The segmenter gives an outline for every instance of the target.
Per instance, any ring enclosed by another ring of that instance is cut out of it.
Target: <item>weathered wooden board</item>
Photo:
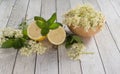
[[[58,68],[57,53],[57,49],[51,48],[50,48],[47,50],[49,51],[42,55],[37,55],[36,66],[36,70],[35,74],[58,74]],[[55,0],[49,0],[51,1],[46,0],[42,0],[41,15],[43,17],[46,19],[47,19],[55,12],[56,12],[55,4]]]
[[[0,74],[8,74],[12,73],[13,66],[15,58],[14,54],[15,56],[16,54],[16,52],[14,53],[13,49],[6,50],[8,49],[5,50],[1,48],[0,49]],[[16,0],[4,0],[0,5],[0,18],[1,16],[0,21],[0,29],[5,28],[9,19],[9,18],[11,14],[12,9],[13,7],[11,6],[14,6]]]
[[[109,31],[110,29],[110,32],[113,38],[115,43],[116,43],[116,46],[118,49],[120,53],[120,37],[119,39],[120,35],[120,28],[119,30],[120,24],[119,26],[120,22],[120,20],[119,22],[120,18],[117,14],[117,13],[111,4],[110,1],[100,1],[98,0],[98,4],[100,7],[101,11],[105,14],[107,22],[106,20],[106,24],[107,24]]]
[[[104,74],[105,73],[103,67],[99,54],[99,53],[96,46],[95,42],[93,38],[83,38],[84,44],[85,42],[86,50],[84,51],[91,52],[95,53],[91,55],[92,54],[83,55],[81,58],[81,62],[82,70],[83,74]],[[83,1],[77,0],[71,0],[71,6],[72,8],[77,6],[78,5],[86,4],[88,3],[84,1],[86,0]]]
[[[12,13],[11,11],[11,16],[8,22],[8,26],[7,24],[8,27],[12,27],[16,28],[18,25],[19,24],[20,24],[22,20],[25,16],[27,7],[29,0],[25,0],[24,2],[21,0],[17,0],[14,7],[13,8]],[[14,70],[15,64],[16,63],[17,53],[15,54],[14,55],[9,57],[8,59],[10,58],[12,59],[8,60],[9,62],[9,63],[5,65],[6,67],[6,65],[11,64],[11,67],[13,68],[7,68],[7,69],[12,71],[12,74],[14,74]],[[15,74],[17,74],[17,70],[16,69]],[[16,52],[18,51],[13,51]],[[6,71],[8,72],[10,71]],[[20,61],[21,61],[21,60],[20,59]],[[19,70],[18,69],[18,71],[19,71]],[[8,74],[9,74],[10,73],[8,73]]]
[[[14,71],[14,74],[34,74],[35,70],[34,72],[35,68],[35,61],[36,63],[35,59],[36,55],[35,54],[28,56],[30,57],[24,56],[20,56],[22,55],[18,54],[16,60]],[[30,19],[37,15],[40,15],[40,10],[41,6],[40,2],[41,4],[41,0],[33,0],[35,1],[31,0],[29,1],[29,5],[24,5],[27,6],[25,7],[29,9],[25,9],[27,10],[23,12],[26,12],[26,18],[29,19]]]
[[[0,21],[0,29],[4,28],[5,27],[6,27],[8,21],[11,14],[11,13],[13,6],[14,5],[16,0],[10,0],[12,1],[6,0],[2,2],[0,6],[0,18],[1,16]]]
[[[112,36],[111,31],[115,31],[116,28],[117,31],[116,27],[111,26],[113,27],[110,26],[111,24],[112,26],[112,23],[108,23],[108,25],[107,27],[107,24],[105,24],[105,26],[103,30],[104,31],[102,31],[95,36],[96,45],[98,48],[99,53],[103,63],[105,69],[105,73],[110,74],[119,74],[119,70],[120,66],[119,64],[120,60],[120,54],[117,47],[116,48],[116,44],[113,37]],[[110,20],[114,18],[114,22],[116,17],[116,19],[118,19],[116,13],[112,9],[111,5],[108,4],[110,4],[109,1],[101,1],[99,0],[98,3],[100,3],[100,7],[99,9],[99,4],[98,6],[97,1],[90,1],[88,0],[88,2],[92,4],[96,8],[100,10],[101,7],[102,12],[104,13],[106,17],[106,21],[109,22]],[[114,30],[109,31],[111,30],[108,28],[108,27],[109,25],[109,27],[114,28]],[[111,13],[112,11],[113,13],[113,14]],[[110,12],[111,14],[111,15],[109,14]],[[118,27],[117,24],[116,26]]]
[[[63,18],[62,16],[65,12],[74,7],[80,4],[87,3],[88,3],[92,4],[95,8],[96,9],[103,12],[106,17],[106,23],[104,29],[94,37],[90,38],[83,38],[83,40],[86,46],[86,51],[95,53],[92,55],[82,55],[80,61],[74,61],[70,60],[66,53],[66,49],[64,46],[64,44],[57,47],[59,48],[49,48],[49,51],[42,55],[38,55],[34,54],[28,57],[24,56],[21,56],[16,50],[10,49],[10,51],[1,51],[1,47],[0,50],[0,74],[119,74],[120,64],[120,37],[119,39],[120,33],[120,29],[119,31],[120,23],[120,1],[118,0],[48,0],[0,0],[0,28],[5,28],[6,26],[10,27],[14,27],[17,28],[17,26],[26,16],[28,20],[29,19],[33,18],[35,16],[41,16],[47,19],[55,12],[57,12],[57,20],[58,22],[62,22]],[[66,26],[64,24],[64,26],[66,30]]]
[[[58,47],[58,51],[59,57],[58,56],[59,62],[59,74],[82,74],[81,68],[81,64],[80,61],[76,61],[70,60],[68,56],[67,57],[66,49],[64,45],[65,44],[61,45]],[[70,9],[70,1],[68,0],[57,0],[57,13],[58,17],[57,20],[58,22],[62,22],[62,18],[63,20],[62,15]]]
[[[110,2],[114,9],[114,12],[115,10],[117,14],[120,18],[120,0],[110,0]]]

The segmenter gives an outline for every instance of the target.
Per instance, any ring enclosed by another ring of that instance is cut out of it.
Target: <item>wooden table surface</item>
[[[43,17],[47,19],[48,18],[55,12],[57,13],[57,20],[58,22],[62,22],[62,15],[68,10],[78,5],[79,4],[83,4],[88,3],[92,4],[95,8],[96,9],[103,12],[106,17],[106,21],[104,29],[94,37],[88,39],[85,38],[83,39],[86,46],[86,51],[94,52],[94,54],[92,55],[83,55],[79,61],[73,61],[68,58],[66,54],[66,50],[63,45],[59,45],[58,49],[52,49],[48,52],[43,55],[39,55],[33,54],[34,55],[28,57],[22,56],[15,50],[11,53],[7,53],[8,57],[4,56],[6,55],[0,54],[0,74],[120,74],[120,0],[0,0],[0,28],[3,28],[7,26],[12,27],[17,27],[17,25],[21,22],[24,17],[27,17],[27,19],[31,18],[37,15]]]

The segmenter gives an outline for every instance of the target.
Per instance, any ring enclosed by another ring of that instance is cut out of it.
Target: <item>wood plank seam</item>
[[[113,0],[110,0],[110,2],[116,13],[120,18],[119,12],[118,14],[117,10],[114,5],[112,1]]]
[[[60,70],[59,69],[60,69],[60,65],[58,64],[60,64],[59,60],[60,62],[59,58],[60,60],[59,55],[59,51],[57,46],[57,58],[58,68],[58,74],[60,74]],[[57,14],[57,0],[55,0],[55,10]],[[57,19],[56,20],[57,22]]]
[[[35,61],[35,65],[34,70],[34,74],[36,74],[36,68],[37,62],[37,58],[38,56],[36,52]],[[41,0],[41,4],[40,11],[40,15],[41,17],[42,9],[42,0]]]
[[[60,68],[59,62],[60,64],[59,60],[60,62],[59,58],[60,60],[59,56],[59,52],[57,48],[57,56],[58,68],[58,74],[60,74],[59,68],[60,70],[59,66]]]
[[[37,60],[37,54],[36,52],[35,59],[35,63],[34,70],[34,74],[36,74],[36,70]]]
[[[12,74],[14,74],[15,64],[16,66],[16,61],[18,54],[19,50],[18,49],[15,57],[15,60],[13,65]],[[30,0],[28,2],[26,13],[25,16],[26,18],[27,10],[28,10],[29,2]],[[16,0],[15,5],[17,1],[18,0]],[[13,8],[15,6],[14,4]],[[12,12],[11,13],[12,15]]]
[[[25,15],[25,19],[24,17],[25,21],[27,17],[27,14],[29,6],[30,0],[28,2],[28,3]]]
[[[11,10],[10,15],[7,22],[6,27],[8,26],[8,23],[12,13],[12,11],[15,5],[17,0],[15,0],[14,4],[13,5]],[[12,74],[13,74],[13,70],[15,65],[15,62],[13,65]],[[15,60],[16,62],[17,53],[18,53],[17,51],[15,58],[14,62]],[[1,4],[3,0],[2,0],[0,4]]]
[[[12,74],[14,74],[14,70],[16,62],[16,57],[17,59],[18,50],[15,56],[15,60],[13,65]]]
[[[108,21],[105,22],[108,29],[113,40],[117,48],[119,53],[120,53],[120,48],[119,48],[117,43],[111,31],[109,26],[108,25]],[[102,10],[98,2],[98,0],[96,0],[99,8],[102,13]]]
[[[6,27],[8,26],[8,23],[10,19],[12,12],[13,9],[17,1],[18,0],[15,0],[14,4],[11,10],[10,15],[8,19]]]
[[[97,48],[98,52],[102,65],[104,72],[106,74],[106,71],[105,66],[103,60],[101,56],[101,53],[100,53],[98,45],[96,40],[94,36],[93,38]],[[85,4],[84,0],[81,1]]]
[[[98,45],[97,44],[95,37],[93,37],[95,43],[97,48],[98,52],[102,65],[104,72],[106,74],[106,70],[101,56]],[[82,1],[84,4],[86,3],[82,0]]]
[[[83,72],[81,61],[81,60],[79,60],[81,72],[81,74],[85,74]]]
[[[106,71],[106,69],[104,63],[102,59],[101,53],[100,53],[98,45],[96,40],[94,36],[94,40],[98,51],[99,57],[100,57],[103,68],[105,74],[107,74]]]
[[[81,74],[83,74],[82,68],[81,59],[79,59],[80,66]],[[69,1],[69,7],[72,8],[71,5],[70,0]]]
[[[107,22],[105,22],[110,33],[113,40],[114,41],[119,53],[120,53],[120,48],[119,48],[117,43],[109,27]]]

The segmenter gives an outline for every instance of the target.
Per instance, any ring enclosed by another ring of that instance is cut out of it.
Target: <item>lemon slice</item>
[[[60,27],[54,30],[51,30],[48,34],[47,36],[49,41],[53,44],[55,45],[59,45],[63,43],[64,42],[66,37],[66,33],[64,29],[60,26]]]
[[[41,29],[37,26],[35,22],[33,22],[28,26],[27,31],[27,33],[29,38],[34,40],[37,41],[41,41],[45,39],[46,37],[41,35]]]

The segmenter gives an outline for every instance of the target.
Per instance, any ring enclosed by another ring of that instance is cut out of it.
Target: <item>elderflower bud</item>
[[[15,38],[19,38],[23,37],[22,30],[15,30]]]
[[[31,49],[33,52],[37,52],[37,54],[41,54],[45,53],[45,52],[47,48],[42,45],[42,43],[38,42],[38,43],[34,41],[30,40],[29,42]]]
[[[74,43],[71,47],[71,48],[67,50],[67,54],[71,59],[75,60],[79,59],[80,56],[85,48],[85,46],[81,43]]]
[[[26,47],[22,47],[20,50],[20,54],[22,55],[29,56],[32,54],[32,50]]]
[[[1,46],[6,40],[7,39],[3,36],[0,36],[0,48]]]
[[[4,29],[3,32],[3,36],[9,37],[13,37],[15,33],[15,29],[8,27]]]

